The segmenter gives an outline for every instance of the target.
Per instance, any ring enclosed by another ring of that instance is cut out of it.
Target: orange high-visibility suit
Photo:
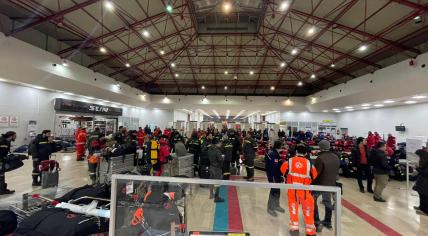
[[[294,190],[290,189],[288,192],[288,200],[290,219],[290,231],[299,231],[299,220],[298,216],[299,208],[299,204],[301,204],[303,212],[304,219],[306,226],[306,235],[316,235],[316,229],[314,223],[314,200],[311,194],[311,191],[303,190]],[[301,156],[296,156],[291,158],[281,166],[281,171],[283,175],[287,174],[287,184],[297,184],[310,185],[317,176],[317,172],[315,168],[311,165],[310,161],[306,158]]]
[[[82,160],[85,153],[85,147],[87,140],[87,134],[85,130],[81,130],[78,134],[76,140],[76,147],[77,161]]]

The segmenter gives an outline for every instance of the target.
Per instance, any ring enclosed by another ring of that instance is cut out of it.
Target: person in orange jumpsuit
[[[85,160],[83,158],[85,154],[85,146],[87,141],[87,137],[86,128],[81,128],[79,133],[77,134],[76,143],[76,149],[77,161],[81,161]]]
[[[139,127],[139,129],[137,133],[137,137],[138,145],[141,149],[144,145],[144,141],[145,135],[143,128],[142,130],[142,127]]]
[[[290,219],[290,233],[293,235],[298,234],[299,228],[299,204],[302,205],[303,214],[306,227],[306,235],[316,235],[316,228],[314,222],[314,200],[310,190],[296,190],[290,189],[288,192],[288,200]],[[289,159],[288,162],[284,162],[281,167],[281,173],[287,176],[286,184],[297,184],[310,185],[317,176],[317,172],[315,168],[305,156],[307,155],[307,148],[303,145],[297,145],[296,150],[296,156]]]

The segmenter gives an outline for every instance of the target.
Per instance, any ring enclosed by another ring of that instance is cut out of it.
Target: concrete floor
[[[417,215],[412,207],[418,204],[418,197],[414,192],[410,193],[405,189],[405,182],[390,181],[384,192],[387,203],[374,202],[370,193],[363,194],[359,192],[356,180],[352,179],[342,178],[344,194],[342,200],[342,235],[362,235],[366,236],[377,235],[428,235],[428,217]],[[275,218],[267,214],[266,209],[268,190],[260,189],[236,188],[235,200],[232,195],[233,203],[239,202],[237,209],[228,209],[234,211],[239,211],[240,215],[234,214],[235,220],[237,216],[242,224],[243,230],[254,235],[288,235],[288,213],[282,214]],[[209,194],[208,188],[195,188],[189,200],[188,215],[188,229],[193,230],[212,230],[216,220],[217,205],[208,198]],[[76,162],[74,154],[57,154],[56,158],[60,163],[61,168],[60,177],[60,186],[75,187],[89,183],[86,162]],[[10,188],[17,190],[14,195],[6,196],[0,196],[0,208],[4,209],[10,204],[20,200],[22,193],[37,191],[41,187],[31,187],[31,160],[26,160],[24,167],[5,175]],[[286,194],[282,193],[281,204],[285,209],[287,205]],[[257,181],[265,181],[263,172],[257,171]],[[333,231],[325,230],[320,235],[333,235]]]

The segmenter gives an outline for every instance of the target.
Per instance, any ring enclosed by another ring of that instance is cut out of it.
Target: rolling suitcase
[[[59,170],[60,170],[58,161],[52,160],[45,160],[40,163],[39,168],[39,169],[41,173],[41,184],[42,188],[46,188],[58,186],[59,178]]]

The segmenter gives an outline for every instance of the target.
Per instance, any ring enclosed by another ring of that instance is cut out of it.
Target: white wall
[[[366,138],[368,131],[376,131],[386,136],[389,132],[397,137],[398,141],[405,141],[406,137],[421,136],[428,136],[428,103],[419,104],[386,108],[341,113],[337,115],[338,128],[349,128],[349,134],[353,136],[362,136]],[[402,124],[406,127],[406,132],[403,133],[395,131],[395,126]]]
[[[278,123],[282,121],[293,122],[297,122],[295,121],[302,122],[320,122],[324,120],[332,120],[337,121],[337,115],[332,113],[322,113],[300,112],[294,112],[289,111],[285,112],[277,113],[270,114],[266,116],[266,121],[270,122],[271,123]]]
[[[187,123],[188,119],[188,113],[183,111],[178,110],[174,110],[173,119],[173,121],[178,121],[178,120],[182,121],[186,121]]]

